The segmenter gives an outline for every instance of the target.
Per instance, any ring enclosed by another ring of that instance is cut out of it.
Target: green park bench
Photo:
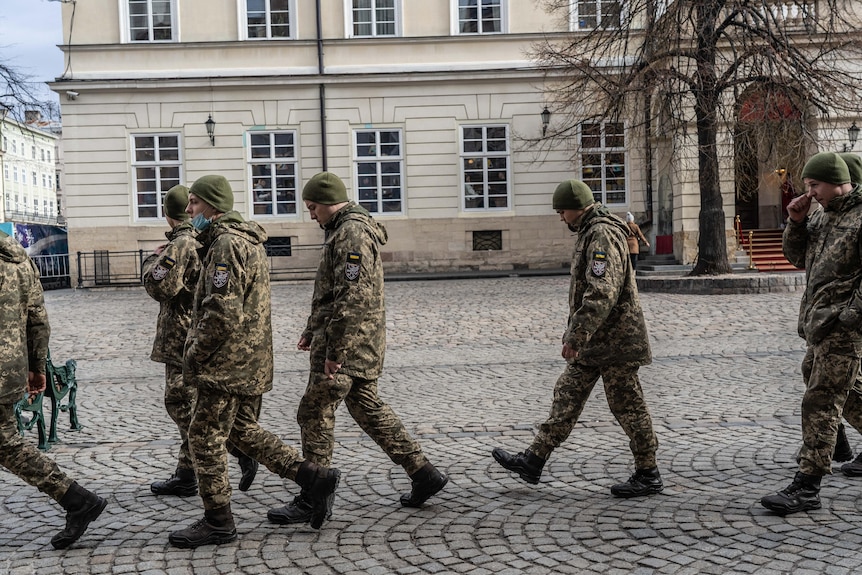
[[[45,422],[43,411],[43,403],[44,393],[40,393],[31,400],[26,391],[24,397],[14,405],[14,412],[17,422],[17,427],[19,434],[23,436],[27,430],[37,427],[39,440],[38,445],[39,450],[48,450],[50,446],[47,441]],[[30,413],[28,420],[25,416],[24,412]]]
[[[68,412],[70,417],[70,430],[75,431],[82,429],[77,417],[76,397],[77,393],[76,370],[77,365],[75,360],[67,360],[64,365],[58,366],[54,365],[49,352],[46,364],[46,390],[30,400],[25,392],[24,397],[16,403],[14,409],[17,421],[18,430],[21,435],[36,426],[39,437],[38,449],[48,450],[50,445],[59,441],[57,434],[57,421],[60,412]],[[45,395],[50,400],[51,408],[51,416],[47,436],[43,406]],[[31,414],[27,420],[26,412]]]

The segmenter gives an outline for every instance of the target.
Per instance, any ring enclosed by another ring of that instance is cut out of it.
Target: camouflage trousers
[[[56,501],[60,500],[73,482],[59,467],[54,461],[19,435],[14,410],[13,404],[0,404],[0,465],[27,483],[35,487]]]
[[[577,362],[568,364],[566,369],[557,380],[554,391],[554,396],[548,419],[539,426],[539,430],[530,448],[531,452],[546,460],[553,450],[569,437],[598,379],[602,378],[609,408],[630,440],[629,445],[634,456],[636,469],[656,468],[656,454],[658,443],[639,380],[637,365],[597,367],[589,366]]]
[[[809,346],[801,368],[806,387],[802,402],[802,430],[803,444],[800,454],[799,470],[807,474],[822,476],[831,473],[833,452],[836,440],[838,425],[842,416],[857,430],[862,431],[862,399],[857,382],[861,360],[853,348],[845,343],[827,340],[819,344]]]
[[[216,509],[230,504],[231,492],[227,467],[228,442],[281,477],[294,480],[302,459],[296,449],[283,443],[279,437],[261,427],[258,422],[262,396],[242,396],[208,390],[199,390],[198,396],[188,434],[190,448],[199,485],[199,490],[205,509]]]
[[[331,381],[324,373],[311,371],[307,388],[300,402],[297,414],[297,421],[300,425],[303,454],[305,458],[320,465],[330,466],[335,440],[334,432],[336,411],[343,400],[352,417],[364,432],[375,441],[394,463],[404,468],[408,475],[415,473],[428,461],[416,440],[408,433],[400,419],[390,406],[378,398],[378,380],[366,380],[337,372]]]
[[[165,375],[166,383],[165,388],[164,403],[168,414],[177,426],[181,439],[177,469],[193,469],[193,463],[189,449],[188,436],[188,430],[191,422],[197,395],[197,389],[190,385],[186,385],[183,380],[182,367],[165,364]]]

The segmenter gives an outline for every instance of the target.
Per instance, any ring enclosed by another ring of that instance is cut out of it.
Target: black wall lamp
[[[854,147],[859,137],[861,129],[853,122],[851,126],[848,129],[848,133],[849,145],[845,144],[844,143],[842,152],[847,152],[851,151]]]
[[[214,146],[214,130],[216,123],[212,118],[211,113],[205,123],[205,125],[207,134],[210,140],[212,146]]]
[[[550,121],[551,113],[546,105],[541,113],[542,129],[542,133],[543,137],[546,135],[547,129]],[[858,136],[858,130],[857,133]]]

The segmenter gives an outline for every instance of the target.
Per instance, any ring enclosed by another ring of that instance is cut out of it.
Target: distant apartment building
[[[531,1],[493,0],[440,0],[429,2],[398,0],[92,0],[63,6],[67,75],[51,85],[62,99],[68,228],[71,251],[148,249],[163,241],[162,194],[175,183],[189,184],[202,174],[221,173],[233,184],[239,213],[260,222],[277,242],[293,245],[319,244],[324,237],[301,203],[301,185],[319,170],[332,170],[346,181],[351,197],[387,226],[390,237],[384,255],[388,270],[411,271],[478,268],[546,268],[563,266],[571,256],[570,232],[555,220],[549,198],[557,182],[579,175],[567,149],[538,153],[524,143],[542,134],[543,74],[526,55],[532,43],[561,26]],[[593,156],[597,196],[619,212],[645,212],[639,152],[630,153],[622,125],[599,126]]]
[[[3,149],[0,153],[0,167],[2,182],[2,212],[0,221],[16,223],[47,224],[57,224],[57,200],[56,155],[58,137],[33,123],[16,121],[7,114],[0,122],[0,145]]]

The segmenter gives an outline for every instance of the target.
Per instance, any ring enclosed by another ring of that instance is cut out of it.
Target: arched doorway
[[[771,84],[759,84],[746,90],[739,101],[734,132],[735,198],[735,210],[743,229],[773,229],[783,227],[786,217],[786,205],[796,192],[796,185],[806,156],[803,135],[804,126],[802,108],[796,104],[796,96],[785,87]]]

